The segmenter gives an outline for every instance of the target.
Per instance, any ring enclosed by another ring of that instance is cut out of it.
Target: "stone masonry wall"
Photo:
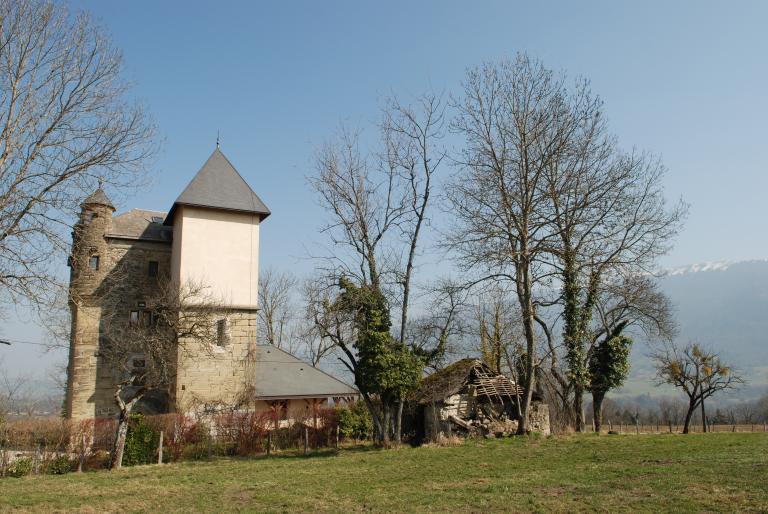
[[[253,355],[256,338],[256,311],[234,311],[221,316],[227,320],[228,330],[228,343],[219,347],[216,342],[187,344],[179,353],[177,378],[172,393],[172,403],[178,412],[193,412],[216,409],[225,406],[237,405],[244,402],[253,379]]]
[[[114,399],[115,386],[120,377],[98,355],[100,337],[101,303],[104,296],[118,297],[116,309],[125,311],[126,320],[132,310],[142,311],[139,302],[156,291],[159,278],[170,274],[170,243],[107,238],[103,235],[108,231],[111,212],[105,212],[87,225],[78,224],[73,240],[71,295],[72,327],[66,411],[68,417],[74,419],[113,416],[118,412]],[[88,269],[88,258],[93,255],[99,255],[99,270]],[[158,277],[149,277],[149,261],[157,261],[159,266]],[[114,291],[105,291],[105,285],[111,280],[120,284]]]

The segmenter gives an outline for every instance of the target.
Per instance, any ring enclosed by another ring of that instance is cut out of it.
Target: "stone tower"
[[[217,147],[167,213],[136,209],[114,216],[114,208],[101,186],[82,203],[80,217],[74,228],[70,267],[70,306],[72,318],[65,413],[69,419],[84,419],[116,415],[115,388],[122,372],[98,355],[106,320],[124,315],[128,323],[142,323],[153,318],[145,300],[158,292],[161,284],[168,283],[183,287],[188,283],[203,285],[212,295],[220,312],[214,321],[216,332],[211,341],[182,341],[176,356],[175,375],[165,390],[146,395],[142,401],[146,413],[206,410],[211,407],[238,404],[253,388],[259,260],[259,231],[261,221],[271,213]],[[194,301],[186,300],[194,310]]]
[[[70,270],[70,287],[69,304],[72,322],[70,340],[70,350],[68,364],[68,378],[65,402],[66,417],[85,418],[92,418],[96,416],[93,398],[96,392],[97,378],[97,358],[99,339],[99,327],[100,309],[94,295],[108,271],[108,247],[106,236],[111,227],[114,207],[100,185],[98,189],[83,201],[79,219],[74,227],[72,248],[69,260]]]
[[[271,213],[217,147],[204,165],[174,203],[164,223],[173,227],[173,246],[170,275],[177,283],[196,282],[208,286],[226,314],[218,320],[219,340],[213,346],[213,352],[187,347],[186,355],[179,354],[176,382],[171,391],[173,405],[180,411],[198,410],[202,408],[236,404],[249,391],[256,340],[256,323],[259,262],[259,230],[261,221]]]

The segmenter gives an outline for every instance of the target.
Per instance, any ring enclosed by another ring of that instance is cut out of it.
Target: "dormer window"
[[[99,270],[100,260],[99,256],[97,255],[92,255],[89,259],[89,268],[92,270]]]
[[[162,223],[164,220],[164,218],[160,216],[154,216],[150,218],[153,223]]]

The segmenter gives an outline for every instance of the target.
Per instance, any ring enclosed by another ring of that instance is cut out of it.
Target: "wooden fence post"
[[[212,437],[210,433],[209,434],[207,440],[207,458],[210,460],[212,457]]]
[[[309,440],[308,433],[308,427],[304,426],[304,454],[307,455],[308,453]]]
[[[338,449],[339,445],[339,428],[338,423],[335,428],[335,449]]]
[[[33,463],[34,473],[35,475],[39,475],[41,455],[42,444],[40,443],[39,442],[35,452]]]
[[[269,456],[271,455],[272,443],[272,431],[268,431],[267,434],[267,440],[266,455]]]
[[[84,468],[85,460],[85,434],[81,433],[80,449],[79,454],[79,460],[78,465],[77,472],[82,472]]]
[[[162,464],[163,462],[163,443],[164,433],[161,429],[159,436],[158,453],[158,464]]]

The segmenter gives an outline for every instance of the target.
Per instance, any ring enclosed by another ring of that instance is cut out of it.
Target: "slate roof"
[[[337,396],[339,397],[357,395],[357,390],[315,367],[274,346],[262,344],[256,345],[255,374],[255,399],[270,400],[297,398],[316,398]]]
[[[81,205],[86,205],[91,204],[102,205],[106,206],[110,208],[114,211],[115,209],[113,205],[101,187],[100,187],[90,195],[83,201]]]
[[[125,213],[113,217],[111,227],[105,236],[117,238],[165,242],[169,244],[172,240],[173,228],[162,224],[167,214],[167,212],[138,209],[133,209]]]
[[[253,191],[231,163],[217,147],[199,171],[176,200],[166,219],[164,224],[171,224],[177,205],[185,205],[237,211],[258,214],[262,220],[270,215],[270,211],[257,195]]]

